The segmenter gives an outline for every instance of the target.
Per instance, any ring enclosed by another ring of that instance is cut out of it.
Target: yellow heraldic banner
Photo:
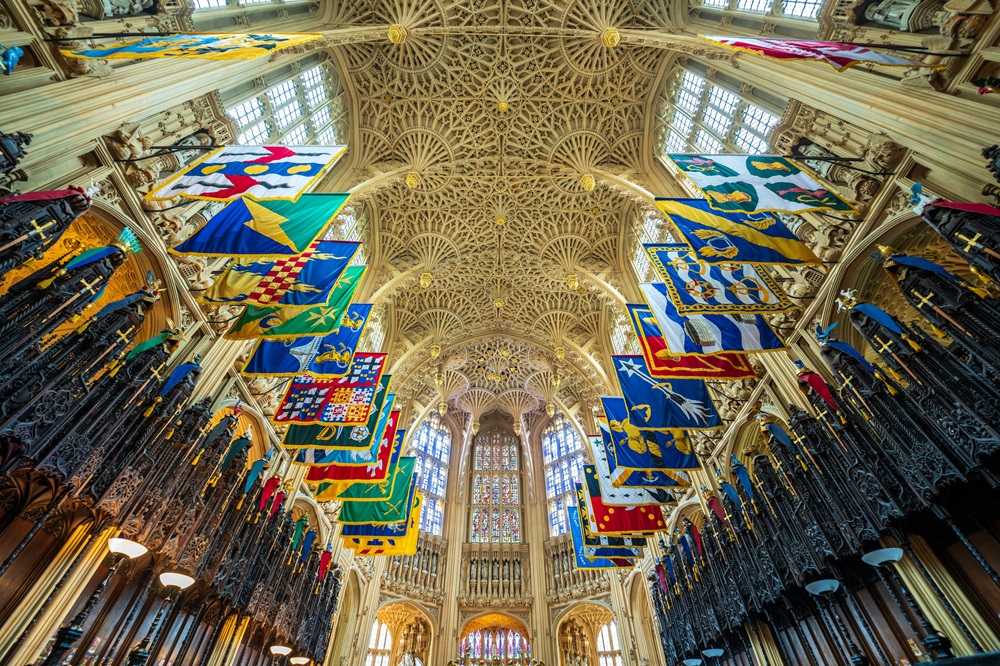
[[[138,59],[161,58],[188,58],[218,60],[250,60],[322,38],[320,33],[226,33],[204,34],[193,33],[151,37],[127,43],[89,49],[71,50],[61,50],[63,56],[86,59]]]

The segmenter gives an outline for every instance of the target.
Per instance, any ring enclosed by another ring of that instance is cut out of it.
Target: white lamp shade
[[[273,645],[269,647],[271,654],[278,656],[286,656],[290,654],[292,650],[290,647],[282,645]]]
[[[144,546],[134,541],[124,538],[115,537],[108,540],[108,546],[110,551],[115,554],[125,556],[131,559],[137,558],[145,554],[149,550]]]
[[[301,656],[296,656],[289,659],[290,663],[297,666],[303,666],[310,663],[311,659],[309,657]]]
[[[810,593],[816,595],[821,595],[836,592],[840,586],[840,582],[835,579],[823,579],[807,584],[804,588]]]
[[[702,651],[702,653],[705,657],[712,658],[717,658],[723,656],[724,652],[724,649],[718,648],[710,648]]]
[[[862,556],[862,561],[872,566],[879,566],[884,564],[897,562],[903,557],[903,550],[899,548],[885,548],[870,552]]]
[[[195,582],[193,578],[185,574],[174,572],[165,572],[160,574],[159,575],[159,580],[164,587],[176,587],[182,590],[190,586]]]
[[[698,658],[691,658],[685,659],[681,662],[686,666],[699,666],[703,663],[702,659]]]

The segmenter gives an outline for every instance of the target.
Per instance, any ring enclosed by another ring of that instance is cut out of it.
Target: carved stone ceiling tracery
[[[351,152],[354,183],[375,182],[355,196],[368,218],[370,262],[380,303],[391,302],[392,357],[397,392],[425,403],[438,401],[434,378],[443,362],[467,380],[467,390],[484,389],[495,395],[514,390],[538,395],[528,378],[537,372],[561,372],[559,391],[567,400],[592,399],[606,389],[601,362],[602,321],[620,317],[624,308],[612,295],[625,251],[641,213],[634,193],[601,178],[610,174],[642,186],[650,147],[643,139],[644,109],[666,51],[642,47],[605,44],[605,30],[671,26],[664,3],[647,0],[472,0],[450,4],[429,0],[367,0],[341,4],[327,26],[402,26],[400,43],[382,41],[340,45],[333,50],[346,70],[355,106]],[[480,360],[502,349],[518,371],[494,382]],[[439,345],[442,353],[434,359],[431,345]],[[511,411],[498,396],[493,405]]]

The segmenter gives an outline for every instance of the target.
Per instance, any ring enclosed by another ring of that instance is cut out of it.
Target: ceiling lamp
[[[108,545],[109,549],[113,554],[123,556],[132,559],[138,558],[148,552],[147,548],[141,544],[126,538],[115,537],[108,540]]]
[[[431,285],[433,275],[429,272],[425,272],[420,275],[419,282],[421,288],[426,289]]]
[[[286,656],[290,654],[292,650],[290,647],[278,644],[274,644],[276,645],[271,645],[269,649],[272,655],[279,656]]]
[[[431,358],[434,359],[438,358],[442,350],[442,348],[440,344],[435,343],[430,346],[429,350]],[[438,385],[440,386],[440,382]]]
[[[571,291],[575,291],[579,289],[579,280],[577,274],[568,274],[566,280],[567,278],[567,286]]]
[[[183,590],[191,586],[195,581],[195,579],[185,574],[177,572],[165,572],[158,575],[162,585],[167,588],[174,587]]]
[[[303,666],[310,663],[311,659],[309,657],[301,656],[296,656],[289,659],[290,663],[297,666]]]
[[[592,191],[596,186],[596,180],[593,174],[588,173],[581,175],[580,182],[584,190],[588,192]]]
[[[437,409],[439,416],[444,417],[447,412],[448,406],[445,401],[441,401],[439,404]]]
[[[566,355],[565,346],[560,345],[555,348],[555,354],[558,361],[561,362],[565,361]]]
[[[480,422],[478,420],[474,420],[472,424],[472,430],[474,435],[478,434],[480,426]]]
[[[554,417],[555,411],[555,406],[553,402],[548,402],[545,406],[546,413],[550,418]]]

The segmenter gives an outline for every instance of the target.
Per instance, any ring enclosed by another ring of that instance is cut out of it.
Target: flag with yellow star
[[[245,258],[266,258],[296,255],[306,251],[332,223],[348,200],[349,195],[341,193],[324,193],[320,194],[304,194],[295,201],[258,201],[242,198],[235,200],[216,214],[203,226],[184,241],[169,251],[176,255],[218,256]]]
[[[275,340],[282,339],[292,339],[303,336],[323,336],[338,331],[347,310],[364,274],[366,266],[350,266],[345,271],[331,292],[329,300],[324,304],[304,308],[277,305],[268,307],[250,306],[246,308],[225,336],[230,339],[245,340],[263,338]]]

